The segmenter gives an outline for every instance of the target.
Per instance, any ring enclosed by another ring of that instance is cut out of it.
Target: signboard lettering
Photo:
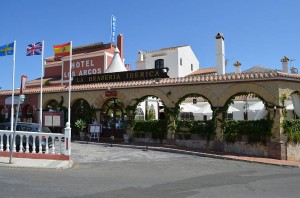
[[[94,56],[96,57],[83,58],[75,60],[72,61],[72,71],[71,73],[72,77],[77,76],[84,76],[91,75],[102,74],[104,70],[104,58],[101,56]],[[65,80],[68,79],[70,74],[69,69],[69,61],[64,61],[63,66],[63,77]]]
[[[117,96],[117,92],[115,91],[106,91],[105,94],[106,97],[116,97]]]
[[[160,78],[170,78],[167,74],[168,70],[168,68],[162,68],[158,69],[140,70],[123,72],[109,73],[92,75],[76,76],[73,77],[72,85],[73,84],[75,85],[84,84],[100,83],[109,82],[132,81],[135,80],[146,80]]]

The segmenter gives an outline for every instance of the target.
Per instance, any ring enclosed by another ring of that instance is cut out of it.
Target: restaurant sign
[[[81,76],[73,76],[72,84],[74,85],[87,84],[101,83],[112,82],[131,81],[138,80],[147,80],[161,78],[170,78],[167,74],[169,69],[167,68],[162,68],[158,69],[141,70],[122,72],[108,73],[91,75]]]
[[[117,91],[106,91],[105,94],[106,97],[117,97]]]

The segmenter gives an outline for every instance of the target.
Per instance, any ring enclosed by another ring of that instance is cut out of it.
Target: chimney
[[[288,73],[288,63],[289,59],[285,56],[281,59],[282,65],[282,71],[286,73]]]
[[[225,73],[225,53],[224,42],[224,38],[221,32],[216,35],[216,66],[217,74],[220,75],[224,75]]]
[[[138,54],[138,60],[136,61],[140,62],[143,62],[144,60],[144,56],[142,51],[139,51]]]
[[[241,73],[241,67],[240,69],[241,63],[238,61],[237,61],[233,64],[235,67],[235,74],[237,74]]]
[[[126,67],[127,71],[130,71],[131,67],[131,65],[129,64],[125,64],[125,69]]]
[[[120,52],[119,54],[122,61],[123,62],[124,62],[124,58],[123,45],[123,35],[121,34],[120,33],[117,37],[117,46]]]

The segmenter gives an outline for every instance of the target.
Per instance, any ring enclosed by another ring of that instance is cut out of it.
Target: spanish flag
[[[58,45],[54,45],[54,51],[55,57],[60,57],[69,56],[70,54],[70,42],[68,43]]]

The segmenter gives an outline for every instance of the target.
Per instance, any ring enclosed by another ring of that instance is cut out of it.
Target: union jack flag
[[[34,44],[29,44],[27,47],[27,49],[26,56],[39,55],[43,54],[42,53],[42,42],[38,42]]]

